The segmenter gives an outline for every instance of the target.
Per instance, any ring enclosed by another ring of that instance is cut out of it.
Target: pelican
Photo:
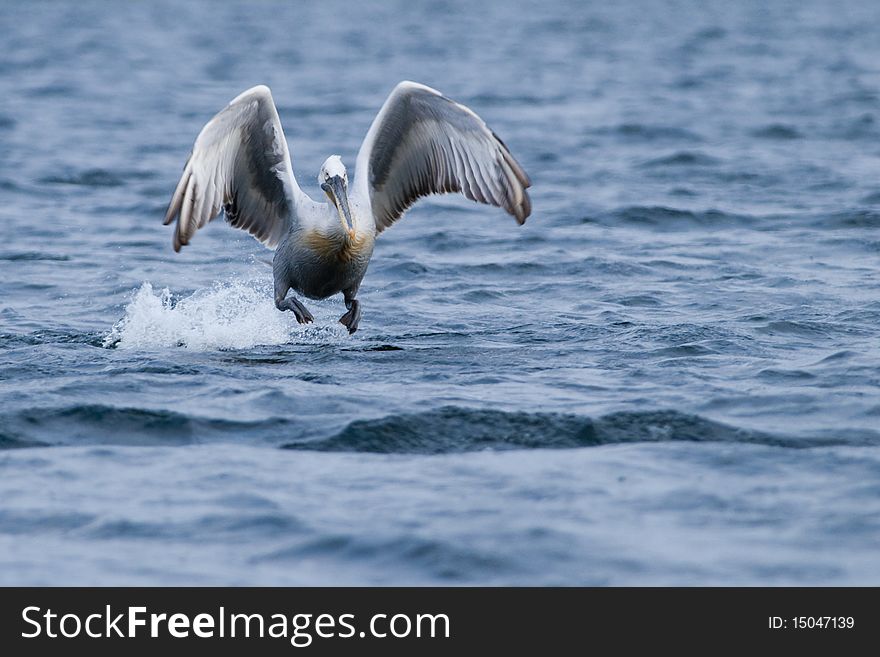
[[[313,322],[313,316],[298,298],[287,295],[291,289],[303,297],[320,300],[342,292],[347,311],[339,320],[352,334],[358,329],[362,306],[356,297],[371,257],[377,235],[397,221],[418,198],[434,194],[458,192],[472,200],[505,209],[522,226],[531,211],[528,176],[499,138],[476,113],[430,87],[405,80],[394,88],[372,123],[358,153],[353,184],[339,155],[330,155],[322,165],[317,181],[329,201],[316,202],[301,190],[294,176],[290,153],[269,87],[258,85],[242,93],[205,125],[196,139],[166,213],[165,226],[176,220],[172,245],[177,253],[198,231],[223,211],[230,225],[245,230],[274,252],[273,267],[275,305],[279,310],[291,310],[300,324]]]

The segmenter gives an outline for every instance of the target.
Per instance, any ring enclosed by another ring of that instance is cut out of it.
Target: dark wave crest
[[[282,435],[295,432],[291,422],[283,418],[270,418],[252,422],[200,417],[168,410],[109,406],[104,404],[78,404],[59,408],[34,408],[0,416],[0,448],[51,445],[184,445],[202,442],[227,442],[243,437],[261,442],[267,435]]]
[[[338,430],[323,430],[303,423],[294,416],[275,416],[247,421],[197,416],[169,410],[122,407],[99,404],[79,404],[58,408],[36,408],[0,415],[0,449],[57,445],[184,445],[204,443],[243,442],[274,445],[293,450],[395,454],[439,454],[489,450],[534,449],[567,449],[626,443],[685,441],[689,442],[754,444],[798,448],[837,445],[880,445],[880,433],[869,431],[842,431],[808,436],[782,435],[735,427],[698,416],[673,410],[659,410],[613,413],[595,418],[571,414],[507,411],[449,406],[423,412],[355,420]]]
[[[57,175],[52,175],[42,178],[40,182],[51,184],[60,184],[77,185],[89,187],[114,187],[123,185],[124,181],[120,176],[110,171],[102,169],[89,169],[71,174]]]
[[[596,217],[589,217],[584,219],[584,223],[598,223],[608,225],[623,225],[630,224],[636,226],[649,227],[664,230],[678,230],[696,227],[712,227],[750,225],[755,223],[756,219],[748,215],[734,214],[714,209],[703,211],[696,211],[664,206],[627,206]]]
[[[339,433],[328,438],[285,444],[286,449],[388,453],[436,454],[483,450],[576,448],[625,443],[678,441],[746,443],[798,448],[845,444],[880,444],[880,434],[860,432],[835,436],[791,437],[738,428],[693,415],[671,410],[614,413],[596,418],[565,414],[514,412],[449,406],[416,414],[394,415],[378,419],[354,421]]]
[[[680,151],[667,155],[648,160],[642,163],[642,168],[673,167],[707,167],[716,165],[720,163],[719,159],[701,152],[695,151]]]

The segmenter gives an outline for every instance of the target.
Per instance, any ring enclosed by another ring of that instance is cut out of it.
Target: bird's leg
[[[343,292],[345,304],[348,311],[339,320],[348,330],[351,335],[357,330],[361,316],[361,311],[360,304],[350,292]]]
[[[315,320],[312,315],[304,305],[294,297],[285,298],[287,290],[279,295],[276,289],[275,305],[280,311],[289,310],[293,312],[299,324],[311,323]]]

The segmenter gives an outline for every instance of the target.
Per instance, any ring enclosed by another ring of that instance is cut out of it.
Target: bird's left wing
[[[468,199],[504,208],[522,225],[531,212],[531,203],[526,189],[530,186],[529,178],[504,144],[473,111],[425,85],[406,81],[398,84],[386,101],[370,128],[358,154],[355,181],[355,193],[369,199],[378,233],[390,226],[420,197],[439,193],[462,192]]]
[[[203,227],[224,209],[228,220],[233,226],[247,231],[269,248],[275,248],[290,226],[297,200],[303,194],[294,178],[290,156],[277,111],[268,87],[260,85],[242,93],[205,125],[197,138],[171,201],[164,221],[166,225],[178,218],[173,243],[175,251],[186,245],[198,229]]]

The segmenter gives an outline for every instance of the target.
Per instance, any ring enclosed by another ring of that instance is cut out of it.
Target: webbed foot
[[[289,310],[294,313],[297,320],[300,324],[312,323],[314,319],[312,315],[304,305],[294,297],[290,297],[276,302],[276,306],[280,311]]]
[[[350,309],[339,320],[348,330],[351,335],[357,330],[361,316],[361,311],[359,302],[353,299],[345,305]]]

